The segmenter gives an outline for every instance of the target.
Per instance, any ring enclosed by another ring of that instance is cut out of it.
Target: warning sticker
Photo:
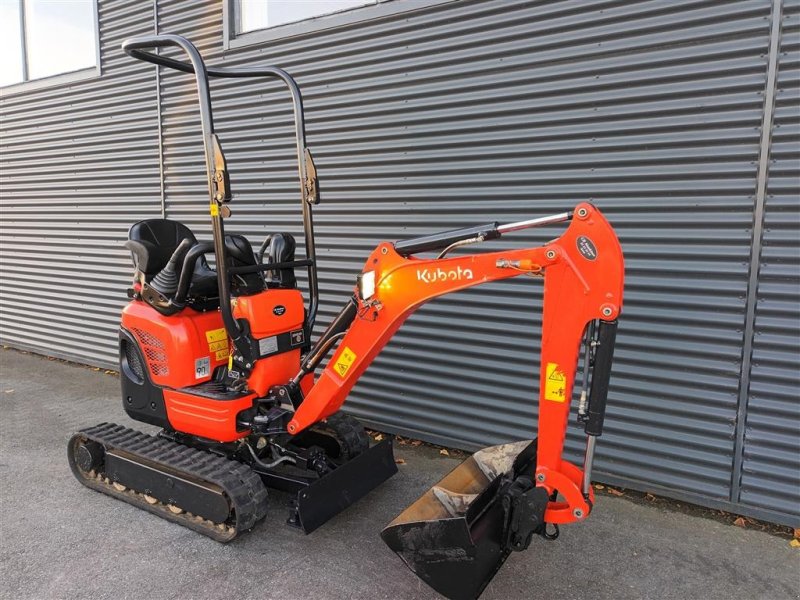
[[[218,328],[220,329],[210,330],[205,333],[208,344],[209,352],[213,353],[216,361],[225,360],[229,353],[229,349],[227,331],[223,328]]]
[[[219,216],[219,206],[217,203],[213,202],[210,205],[210,212],[211,216]]]
[[[344,377],[357,357],[348,347],[344,347],[334,365],[335,371],[342,377]]]
[[[227,340],[222,340],[217,342],[210,342],[208,346],[210,351],[215,352],[221,350],[227,350],[228,346]]]
[[[547,363],[546,369],[545,392],[545,399],[548,400],[562,403],[566,401],[566,385],[567,383],[565,375],[557,363]]]
[[[227,341],[227,334],[225,328],[218,328],[220,329],[210,330],[206,332],[206,338],[209,343],[216,342],[223,340]]]

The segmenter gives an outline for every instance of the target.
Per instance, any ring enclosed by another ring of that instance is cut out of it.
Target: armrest
[[[154,261],[158,252],[157,246],[147,241],[127,240],[123,245],[130,250],[135,269],[147,275],[152,275],[159,270],[159,265],[150,265],[149,263]]]

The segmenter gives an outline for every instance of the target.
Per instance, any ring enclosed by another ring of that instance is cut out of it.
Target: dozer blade
[[[388,546],[398,554],[412,571],[436,591],[452,600],[473,599],[478,597],[502,565],[511,551],[505,540],[508,507],[499,492],[518,474],[529,468],[531,474],[535,468],[536,442],[522,441],[485,448],[477,452],[447,475],[406,509],[383,530],[381,536]]]
[[[357,501],[396,473],[398,469],[394,460],[392,438],[387,438],[362,453],[298,492],[296,501],[295,514],[290,520],[290,524],[300,527],[306,534],[312,532],[331,518]]]

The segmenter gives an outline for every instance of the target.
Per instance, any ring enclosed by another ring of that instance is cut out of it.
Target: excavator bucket
[[[525,472],[534,473],[536,457],[536,440],[499,445],[480,450],[444,477],[384,528],[381,537],[402,559],[411,570],[436,591],[452,600],[473,599],[478,597],[502,565],[512,549],[508,542],[509,501],[503,492],[516,475]],[[544,496],[539,498],[542,514],[547,501],[546,492],[541,488],[536,488]]]

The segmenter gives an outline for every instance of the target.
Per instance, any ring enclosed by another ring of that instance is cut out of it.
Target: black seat
[[[144,275],[146,282],[150,282],[166,265],[172,255],[184,239],[189,239],[193,245],[197,243],[196,237],[188,227],[179,222],[167,219],[149,219],[138,222],[131,227],[125,245],[132,252],[132,259],[136,270]],[[188,295],[189,299],[204,299],[217,297],[218,291],[216,272],[210,268],[205,258],[201,256],[195,264]]]
[[[243,235],[229,234],[224,237],[229,267],[236,267],[253,266],[257,265],[257,259],[248,240]],[[231,293],[235,296],[244,296],[257,293],[265,289],[264,277],[261,272],[234,274],[230,277],[231,287]]]
[[[288,233],[278,233],[272,235],[269,242],[268,255],[268,263],[276,264],[290,262],[294,261],[295,257],[296,242],[293,236]],[[270,271],[266,274],[268,281],[268,286],[272,287],[295,288],[297,284],[295,275],[294,268],[287,268]]]
[[[234,296],[248,295],[260,292],[266,288],[296,288],[296,280],[294,269],[290,267],[273,271],[245,273],[238,274],[231,277],[231,290]],[[267,264],[285,263],[294,261],[296,242],[292,235],[287,233],[278,233],[270,235],[259,253],[267,252]],[[251,245],[247,239],[240,235],[226,235],[226,250],[230,267],[254,266],[259,264],[259,257],[254,253]]]

